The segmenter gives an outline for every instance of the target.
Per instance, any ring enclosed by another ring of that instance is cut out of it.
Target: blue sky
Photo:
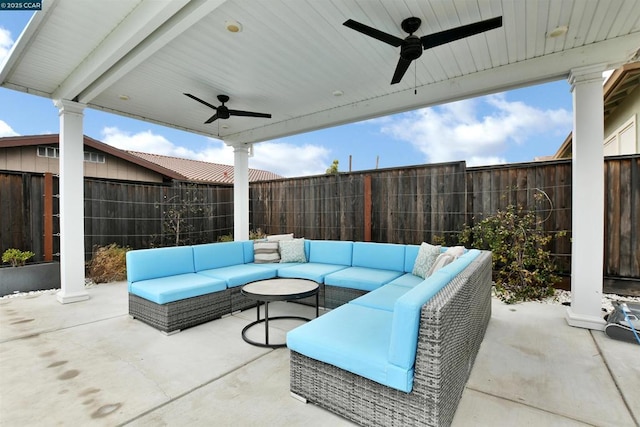
[[[536,157],[553,155],[572,129],[572,98],[567,80],[554,82],[457,102],[256,144],[248,165],[252,168],[268,170],[288,177],[321,174],[337,159],[340,171],[347,171],[351,155],[353,171],[363,170],[382,168],[461,160],[466,160],[469,166],[533,161]],[[221,141],[107,113],[86,109],[84,134],[119,148],[228,164],[233,164],[233,151]],[[0,87],[0,136],[58,133],[59,129],[57,110],[51,100],[6,89]],[[30,18],[31,12],[2,11],[0,15],[0,64],[4,60]]]

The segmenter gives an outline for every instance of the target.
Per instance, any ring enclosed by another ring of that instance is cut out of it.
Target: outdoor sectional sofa
[[[136,250],[126,252],[130,315],[166,333],[171,333],[215,319],[227,314],[254,306],[255,302],[240,295],[241,286],[254,281],[278,277],[308,279],[320,283],[319,304],[326,308],[334,308],[393,281],[410,284],[418,284],[422,279],[411,274],[420,246],[412,245],[342,241],[304,240],[305,263],[284,262],[259,264],[254,262],[254,240]]]
[[[290,385],[292,395],[304,401],[314,403],[361,425],[447,425],[451,423],[491,315],[491,253],[471,249],[424,279],[413,274],[420,246],[410,245],[338,241],[304,240],[304,257],[308,262],[255,264],[253,241],[233,242],[129,251],[127,257],[130,315],[167,333],[202,323],[256,305],[239,293],[242,285],[253,281],[279,277],[310,279],[320,283],[320,304],[333,310],[287,333],[287,344],[291,352]]]

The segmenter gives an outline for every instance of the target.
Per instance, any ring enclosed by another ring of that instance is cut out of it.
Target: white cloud
[[[18,136],[19,134],[12,129],[11,126],[4,121],[0,119],[0,137]]]
[[[322,146],[307,144],[301,146],[292,144],[272,141],[254,144],[254,155],[249,161],[250,167],[258,169],[267,170],[283,176],[290,177],[324,174],[330,163],[329,158],[329,150]]]
[[[102,131],[103,136],[102,141],[119,149],[144,152],[148,153],[201,160],[198,153],[187,148],[176,145],[161,135],[155,134],[149,130],[133,134],[122,130],[116,127],[105,127]]]
[[[11,37],[11,33],[7,29],[0,27],[0,65],[2,64],[8,55],[10,50],[13,45],[14,41]]]
[[[535,134],[552,133],[560,134],[571,128],[572,114],[564,109],[544,110],[533,107],[519,101],[515,102],[507,100],[505,94],[497,94],[469,100],[464,100],[437,107],[423,109],[401,115],[393,122],[382,126],[382,132],[400,140],[408,141],[425,156],[426,161],[432,163],[459,160],[466,160],[469,165],[480,165],[506,163],[506,159],[501,155],[510,143],[522,144]]]
[[[119,149],[143,152],[222,164],[233,165],[234,161],[233,148],[218,140],[211,138],[207,138],[208,144],[206,148],[198,151],[178,145],[164,137],[149,130],[132,134],[115,127],[105,127],[102,131],[102,141]],[[263,142],[254,145],[254,156],[249,158],[249,164],[251,168],[266,170],[288,177],[318,174],[324,173],[329,164],[329,152],[326,148],[309,144],[302,146],[276,142]]]

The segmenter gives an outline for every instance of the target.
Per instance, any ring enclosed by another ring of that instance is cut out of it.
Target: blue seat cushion
[[[256,264],[252,262],[244,265],[249,265],[266,270],[273,271],[277,278],[278,274],[278,271],[282,268],[286,268],[290,266],[295,266],[300,264],[298,263],[260,263]]]
[[[347,268],[347,266],[339,265],[316,263],[302,263],[300,264],[295,264],[278,269],[278,276],[285,278],[298,278],[312,280],[318,283],[324,283],[325,275]]]
[[[388,283],[388,284],[392,284],[400,286],[413,287],[426,280],[418,276],[416,276],[409,272],[404,274]]]
[[[254,264],[241,264],[207,270],[199,271],[196,274],[201,274],[209,277],[224,280],[228,288],[241,286],[253,281],[270,279],[276,277],[276,270],[274,269],[262,268]]]
[[[326,274],[324,283],[328,285],[368,291],[372,291],[402,275],[401,271],[382,270],[378,269],[362,267],[349,267],[327,275]]]
[[[290,349],[306,356],[340,368],[390,387],[407,392],[411,390],[413,379],[413,368],[402,369],[389,363],[387,358],[392,317],[392,313],[384,310],[379,310],[353,304],[345,304],[320,317],[287,332],[287,345]]]
[[[183,274],[146,280],[132,283],[130,287],[130,292],[140,297],[159,304],[163,304],[216,292],[225,291],[227,287],[225,280],[217,279],[194,273]]]
[[[388,284],[383,286],[366,294],[352,300],[349,303],[382,310],[393,311],[396,300],[410,290],[410,287]]]

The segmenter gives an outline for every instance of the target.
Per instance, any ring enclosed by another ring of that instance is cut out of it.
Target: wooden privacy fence
[[[419,244],[423,241],[455,244],[464,224],[471,225],[511,203],[535,210],[544,221],[543,228],[550,233],[566,231],[567,235],[555,240],[551,248],[564,272],[570,272],[571,213],[571,160],[467,168],[465,162],[459,162],[267,181],[250,184],[250,226],[270,234],[289,233],[308,238]],[[118,244],[135,248],[216,241],[220,236],[229,235],[233,229],[233,187],[178,182],[171,184],[147,184],[85,179],[85,252],[88,259],[95,245]],[[612,277],[640,278],[640,155],[606,158],[605,163],[605,274]],[[44,253],[44,177],[38,174],[0,172],[0,253],[10,247],[32,250],[40,261]],[[53,178],[53,235],[58,232],[57,178]],[[58,240],[54,239],[53,252],[59,251]]]
[[[107,245],[111,243],[137,248],[195,244],[216,241],[219,235],[231,233],[233,229],[233,190],[231,186],[218,186],[178,182],[168,185],[154,185],[135,183],[128,183],[86,179],[84,188],[85,198],[85,245],[86,251],[97,245]]]
[[[543,229],[550,233],[567,232],[553,241],[551,249],[562,271],[569,274],[571,263],[571,159],[544,162],[467,168],[464,162],[409,167],[252,183],[250,187],[250,208],[252,229],[261,229],[269,234],[290,233],[312,239],[369,240],[378,242],[413,243],[441,241],[447,244],[455,244],[464,225],[473,225],[480,220],[511,204],[535,210],[543,221]],[[605,163],[605,275],[613,277],[640,278],[640,155],[606,158]]]
[[[115,243],[133,248],[144,248],[179,244],[181,245],[216,241],[219,236],[232,233],[233,227],[233,188],[227,185],[216,186],[179,182],[168,184],[148,184],[89,179],[84,180],[85,245],[85,259],[90,259],[94,247]],[[46,248],[46,242],[50,242],[52,255],[59,256],[59,185],[57,177],[51,177],[51,193],[45,191],[47,179],[41,174],[0,172],[0,253],[11,247],[35,252],[34,261],[46,260],[49,252]]]

